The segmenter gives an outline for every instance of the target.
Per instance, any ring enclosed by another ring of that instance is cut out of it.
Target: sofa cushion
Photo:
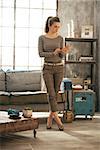
[[[7,91],[11,92],[14,91],[36,91],[41,90],[41,72],[39,71],[10,71],[6,72],[6,81]]]
[[[48,104],[48,95],[46,91],[38,91],[34,92],[11,92],[10,95],[11,93],[10,98],[10,103],[16,105],[20,104],[18,105],[29,104]],[[57,102],[60,103],[65,102],[65,93],[61,92],[59,92],[59,94],[57,96]]]
[[[5,91],[5,72],[2,70],[0,70],[0,91]]]
[[[9,105],[10,103],[10,93],[2,91],[0,91],[0,111],[1,109],[1,105]]]
[[[47,93],[43,91],[38,91],[36,92],[11,92],[10,100],[11,104],[17,105],[20,104],[18,105],[29,104],[47,104],[48,103],[47,98]]]

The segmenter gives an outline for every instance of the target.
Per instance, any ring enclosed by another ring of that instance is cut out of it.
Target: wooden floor
[[[64,126],[65,130],[63,131],[59,131],[57,126],[54,122],[53,124],[53,128],[51,130],[47,130],[46,127],[46,122],[43,123],[41,122],[38,129],[37,130],[37,136],[36,140],[33,136],[33,132],[32,130],[20,132],[12,133],[14,134],[1,135],[0,138],[0,150],[100,150],[100,113],[96,113],[93,119],[94,120],[87,119],[86,121],[83,116],[83,118],[76,118],[76,120],[71,123],[64,123]]]

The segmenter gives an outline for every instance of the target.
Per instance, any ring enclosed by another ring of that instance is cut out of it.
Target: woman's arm
[[[38,46],[39,56],[42,57],[51,57],[55,55],[55,53],[53,52],[44,52],[43,46],[44,42],[43,44],[43,39],[41,35],[38,40]]]
[[[63,58],[65,55],[65,54],[62,50],[62,49],[64,46],[63,36],[60,43],[60,46],[59,57]]]

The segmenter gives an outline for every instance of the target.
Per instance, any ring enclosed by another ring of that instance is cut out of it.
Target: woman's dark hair
[[[49,30],[49,26],[50,26],[55,22],[60,22],[60,19],[57,17],[55,17],[49,16],[47,19],[45,26],[45,31],[47,34]]]

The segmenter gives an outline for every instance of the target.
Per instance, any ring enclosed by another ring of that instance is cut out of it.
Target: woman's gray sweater
[[[54,38],[49,38],[44,35],[41,35],[38,40],[38,47],[39,55],[40,57],[44,57],[44,61],[48,63],[57,63],[62,62],[62,59],[64,55],[64,53],[62,52],[56,55],[52,52],[54,52],[56,48],[63,48],[63,37],[59,35],[58,37]]]

